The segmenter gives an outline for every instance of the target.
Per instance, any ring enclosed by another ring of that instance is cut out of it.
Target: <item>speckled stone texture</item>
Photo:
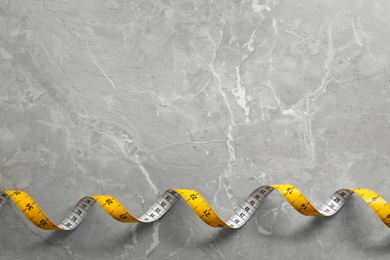
[[[59,223],[78,199],[85,195],[110,194],[120,199],[131,212],[139,216],[150,206],[161,192],[168,188],[191,188],[199,191],[225,219],[251,191],[261,185],[272,183],[293,183],[317,206],[338,188],[361,187],[373,189],[390,202],[390,63],[390,2],[383,0],[340,0],[266,1],[260,0],[224,1],[151,0],[123,1],[2,1],[0,7],[0,189],[21,188],[30,193],[53,220]],[[306,217],[299,214],[278,194],[273,193],[244,227],[236,231],[212,229],[199,220],[183,201],[178,202],[161,220],[152,224],[122,224],[113,220],[99,207],[95,207],[81,225],[73,232],[47,232],[34,227],[12,206],[7,206],[0,214],[0,259],[336,259],[388,259],[390,252],[390,232],[363,201],[354,196],[340,212],[332,218]]]

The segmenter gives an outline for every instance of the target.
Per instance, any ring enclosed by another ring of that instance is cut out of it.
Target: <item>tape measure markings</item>
[[[159,196],[155,202],[141,217],[137,218],[130,213],[115,197],[108,195],[87,196],[80,199],[58,226],[43,212],[39,206],[29,194],[21,190],[10,190],[0,191],[0,210],[11,200],[29,220],[39,228],[47,230],[71,230],[77,227],[85,218],[96,202],[113,218],[118,221],[126,223],[131,223],[142,222],[146,223],[153,222],[161,218],[174,204],[180,197],[184,199],[190,207],[198,216],[201,220],[211,227],[228,228],[238,229],[245,224],[272,191],[277,190],[290,204],[293,208],[303,215],[310,216],[331,216],[338,212],[352,195],[355,193],[365,201],[384,224],[390,227],[390,206],[382,197],[372,190],[361,188],[340,189],[333,193],[321,206],[318,211],[295,185],[287,184],[273,184],[269,185],[264,185],[254,190],[237,208],[226,222],[222,220],[203,196],[199,192],[189,189],[169,189],[165,191]]]

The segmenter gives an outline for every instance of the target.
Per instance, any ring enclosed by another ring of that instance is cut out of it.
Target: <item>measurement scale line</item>
[[[159,196],[156,201],[141,218],[136,218],[131,215],[119,201],[118,199],[110,195],[104,195],[88,196],[79,200],[60,224],[56,225],[49,219],[41,209],[36,201],[26,192],[22,190],[8,190],[0,191],[0,197],[5,198],[0,200],[0,211],[8,202],[12,201],[26,217],[29,220],[39,228],[47,230],[71,230],[77,227],[84,219],[88,213],[90,208],[97,202],[111,217],[119,221],[126,222],[142,222],[149,223],[157,220],[167,212],[180,197],[183,198],[198,217],[207,224],[212,227],[221,228],[232,228],[236,229],[242,227],[254,214],[254,213],[272,191],[277,190],[290,204],[294,209],[303,215],[310,216],[331,216],[337,213],[354,193],[366,202],[366,203],[386,226],[390,227],[390,206],[383,198],[374,191],[364,188],[356,188],[340,189],[334,192],[326,202],[317,210],[313,205],[296,186],[289,184],[272,184],[270,185],[264,185],[254,190],[234,211],[230,218],[226,221],[221,220],[217,214],[200,193],[195,190],[185,189],[171,189],[167,190]],[[129,217],[131,218],[125,221],[122,220]]]

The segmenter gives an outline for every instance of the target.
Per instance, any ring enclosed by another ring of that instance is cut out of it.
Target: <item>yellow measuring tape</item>
[[[106,195],[86,196],[79,200],[62,222],[58,225],[51,221],[34,200],[27,192],[20,190],[8,190],[0,191],[0,211],[11,199],[27,218],[39,228],[47,230],[71,230],[77,227],[87,215],[90,209],[96,202],[113,218],[121,222],[142,222],[147,223],[156,221],[166,213],[181,196],[184,199],[196,214],[207,224],[212,227],[227,228],[239,228],[245,224],[268,195],[275,189],[300,213],[307,216],[331,216],[338,212],[354,192],[363,199],[383,222],[386,226],[390,227],[390,207],[386,201],[374,191],[363,188],[355,188],[341,189],[334,192],[326,202],[317,210],[296,187],[290,184],[273,184],[262,186],[253,191],[238,207],[227,221],[223,221],[204,198],[201,194],[194,190],[186,189],[169,189],[162,193],[145,214],[138,218],[131,215],[121,203],[114,196]]]

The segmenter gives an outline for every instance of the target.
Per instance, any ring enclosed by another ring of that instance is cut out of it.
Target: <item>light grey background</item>
[[[202,193],[222,217],[227,217],[242,199],[258,186],[271,183],[293,183],[318,206],[336,189],[347,187],[366,187],[374,190],[389,201],[390,111],[390,17],[390,2],[385,0],[281,1],[246,0],[238,1],[176,1],[172,0],[114,1],[10,1],[0,0],[0,134],[1,188],[23,188],[30,193],[53,220],[60,221],[75,202],[84,195],[109,194],[117,196],[132,213],[139,216],[153,203],[158,194],[168,188],[193,188]],[[46,232],[33,226],[13,207],[7,206],[0,214],[0,259],[265,259],[388,259],[390,252],[390,231],[361,200],[354,196],[336,216],[328,219],[305,217],[295,211],[278,194],[273,193],[244,227],[237,231],[211,229],[199,220],[182,200],[163,219],[153,224],[120,224],[109,217],[97,206],[74,232]]]

